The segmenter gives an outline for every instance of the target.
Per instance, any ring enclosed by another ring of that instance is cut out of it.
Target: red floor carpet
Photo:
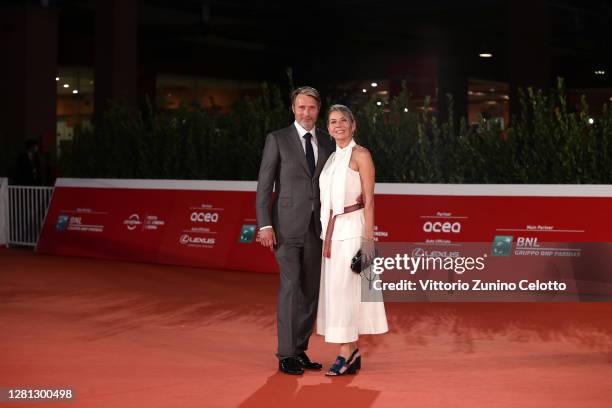
[[[329,379],[320,372],[308,372],[299,378],[278,374],[275,356],[275,299],[278,276],[179,267],[42,256],[26,251],[0,250],[0,387],[35,388],[73,388],[76,400],[69,403],[0,403],[0,408],[9,407],[286,407],[576,407],[612,407],[612,303],[451,303],[387,303],[390,334],[362,337],[363,368],[358,375]],[[337,350],[316,335],[312,338],[309,355],[328,366]]]

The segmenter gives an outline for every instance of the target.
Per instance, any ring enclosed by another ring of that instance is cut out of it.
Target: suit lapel
[[[296,127],[292,124],[288,129],[288,136],[290,140],[290,143],[293,147],[295,153],[298,157],[298,159],[302,165],[305,171],[310,175],[310,172],[303,147],[298,133]]]

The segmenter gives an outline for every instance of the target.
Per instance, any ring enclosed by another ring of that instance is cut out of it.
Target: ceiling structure
[[[342,0],[308,4],[301,2],[217,0],[143,0],[138,2],[139,18],[139,59],[141,63],[155,66],[161,71],[250,80],[278,80],[286,77],[285,67],[292,66],[298,78],[306,74],[300,69],[304,67],[321,81],[342,79],[347,80],[385,75],[387,69],[378,62],[397,56],[435,53],[442,46],[458,48],[464,54],[470,76],[491,80],[505,80],[508,76],[508,45],[515,27],[525,23],[520,19],[510,22],[508,8],[512,5],[527,17],[532,11],[532,5],[543,0],[524,1],[520,0],[430,0],[426,2]],[[574,87],[603,87],[612,85],[612,69],[608,70],[612,48],[606,38],[612,15],[612,2],[604,1],[552,0],[545,2],[547,20],[534,22],[546,26],[550,78],[562,76]],[[28,3],[59,8],[60,65],[92,66],[95,31],[96,0],[8,0],[3,3]],[[477,56],[482,52],[491,52],[493,57],[486,60]]]

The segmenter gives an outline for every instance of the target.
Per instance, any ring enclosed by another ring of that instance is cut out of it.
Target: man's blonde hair
[[[315,89],[311,87],[307,86],[303,86],[296,89],[292,92],[291,97],[292,106],[294,106],[295,102],[295,100],[300,94],[309,96],[314,98],[317,102],[318,107],[320,108],[321,106],[321,99],[318,91]]]

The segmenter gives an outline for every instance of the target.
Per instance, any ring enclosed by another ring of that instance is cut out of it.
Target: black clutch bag
[[[368,261],[370,262],[364,262],[361,249],[356,253],[356,254],[351,260],[351,270],[356,273],[360,273],[371,265],[371,260]],[[374,258],[378,255],[377,251],[375,250]]]

